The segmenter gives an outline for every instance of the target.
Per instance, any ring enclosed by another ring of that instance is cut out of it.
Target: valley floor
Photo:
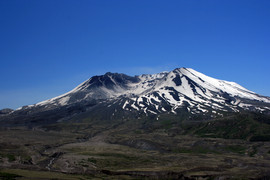
[[[245,140],[213,138],[206,138],[188,135],[183,135],[171,134],[161,129],[150,132],[125,127],[120,125],[116,128],[106,128],[84,124],[70,124],[61,130],[57,129],[59,125],[45,129],[35,129],[17,128],[1,129],[0,134],[0,177],[14,179],[127,179],[239,179],[265,179],[270,178],[270,142],[250,142]]]

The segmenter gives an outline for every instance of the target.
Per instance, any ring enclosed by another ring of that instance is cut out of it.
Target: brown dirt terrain
[[[187,135],[172,135],[166,131],[161,129],[147,133],[122,126],[118,126],[117,128],[107,129],[100,131],[98,127],[93,127],[86,129],[79,129],[72,131],[68,128],[60,131],[39,129],[12,128],[0,130],[0,147],[1,151],[0,158],[0,177],[17,175],[16,179],[38,178],[73,179],[90,179],[94,178],[99,179],[195,179],[258,179],[270,177],[270,142],[250,142],[246,140],[234,139],[209,138]],[[36,174],[35,178],[30,174]]]

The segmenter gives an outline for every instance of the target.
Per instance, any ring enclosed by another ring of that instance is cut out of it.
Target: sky
[[[270,0],[264,0],[165,0],[22,0],[0,0],[0,108],[15,108],[36,103],[68,92],[84,81],[95,75],[101,75],[107,72],[116,72],[130,75],[151,74],[183,67],[192,68],[202,73],[215,78],[236,82],[248,89],[262,95],[270,96]]]

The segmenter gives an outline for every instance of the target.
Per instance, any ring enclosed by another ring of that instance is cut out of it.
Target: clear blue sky
[[[93,75],[99,75],[109,71],[125,73],[131,75],[146,73],[156,73],[162,71],[168,71],[178,67],[189,67],[212,77],[236,82],[245,87],[260,94],[270,96],[270,0],[170,0],[36,0],[0,0],[0,109],[5,107],[14,108],[35,103],[65,93]]]

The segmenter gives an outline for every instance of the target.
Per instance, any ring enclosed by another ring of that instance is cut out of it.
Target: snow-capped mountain
[[[270,110],[270,98],[260,95],[248,90],[236,83],[212,78],[190,68],[179,68],[169,72],[164,72],[150,75],[146,74],[132,77],[124,74],[112,73],[107,73],[101,76],[95,76],[87,80],[71,91],[60,96],[38,103],[34,105],[26,106],[17,110],[28,110],[29,112],[40,111],[47,111],[62,107],[87,104],[89,102],[94,102],[95,105],[101,104],[108,109],[116,105],[123,111],[127,111],[138,112],[146,114],[157,114],[168,113],[177,114],[178,110],[185,110],[193,114],[204,113],[209,113],[218,114],[222,111],[237,112],[242,110],[265,111]]]

